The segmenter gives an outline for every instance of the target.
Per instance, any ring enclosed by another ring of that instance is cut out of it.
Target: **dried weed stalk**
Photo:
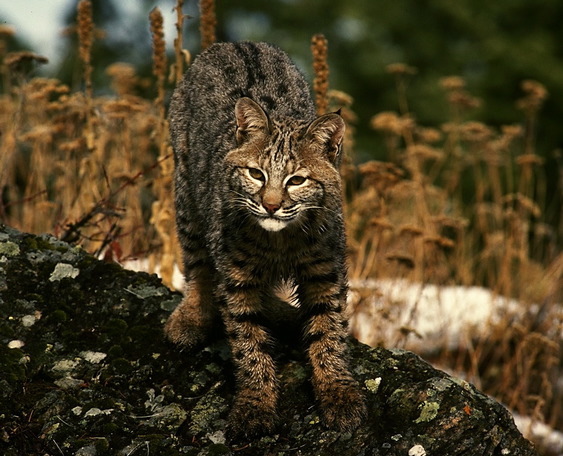
[[[542,160],[534,151],[534,133],[540,107],[547,94],[543,85],[530,81],[523,83],[524,97],[517,103],[525,116],[525,127],[510,125],[497,129],[469,119],[470,113],[482,103],[468,92],[466,82],[460,77],[446,77],[440,82],[450,107],[450,120],[439,129],[420,126],[409,109],[406,95],[407,81],[416,71],[398,63],[387,68],[396,80],[399,112],[382,112],[371,118],[371,126],[385,138],[389,162],[367,162],[345,173],[352,181],[360,179],[360,186],[346,185],[356,189],[348,198],[346,214],[351,255],[350,277],[356,281],[371,278],[403,278],[424,283],[479,285],[489,287],[497,294],[516,298],[525,306],[529,303],[543,303],[539,314],[532,311],[513,320],[498,321],[490,334],[473,339],[463,339],[457,352],[442,351],[433,358],[444,365],[467,372],[471,379],[522,413],[561,422],[561,413],[555,405],[563,393],[554,389],[555,379],[561,367],[557,363],[561,343],[558,304],[562,298],[563,269],[553,266],[562,262],[557,255],[557,238],[542,220],[545,210],[539,202],[545,194],[541,169]],[[537,244],[550,245],[541,249],[543,257],[538,254]],[[412,332],[406,330],[404,338],[412,337]]]
[[[328,51],[328,42],[323,34],[317,34],[312,37],[311,44],[311,50],[313,57],[313,67],[314,73],[313,90],[315,94],[317,113],[319,115],[325,114],[328,109],[328,92],[329,80]]]
[[[92,78],[91,78],[93,69],[91,59],[93,40],[94,42],[94,27],[92,5],[91,0],[82,0],[78,3],[77,12],[77,30],[79,42],[79,56],[83,66],[83,75],[87,97],[90,101],[92,98]]]
[[[191,58],[189,53],[190,52],[183,48],[183,28],[184,20],[188,17],[183,14],[183,8],[184,0],[177,0],[175,8],[176,12],[177,20],[175,24],[176,32],[176,36],[174,40],[175,60],[173,67],[173,71],[171,71],[171,83],[178,83],[182,78],[184,71],[184,65],[189,65]]]
[[[200,23],[201,45],[202,51],[217,41],[216,40],[216,26],[217,24],[215,12],[215,4],[214,0],[200,0],[199,4],[200,14]]]

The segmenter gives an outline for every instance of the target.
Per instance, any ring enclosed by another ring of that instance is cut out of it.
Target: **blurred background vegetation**
[[[313,34],[322,32],[329,40],[330,85],[349,94],[354,98],[353,110],[357,113],[355,158],[359,161],[386,156],[383,139],[371,131],[369,121],[374,112],[399,109],[393,79],[386,71],[387,64],[402,62],[416,69],[416,75],[409,79],[408,90],[409,107],[421,125],[437,126],[446,121],[450,114],[439,79],[449,75],[458,75],[464,78],[471,93],[482,101],[471,117],[493,126],[524,122],[524,116],[513,104],[522,94],[520,84],[527,79],[539,81],[546,87],[548,94],[534,134],[538,153],[544,160],[546,187],[544,205],[547,219],[555,226],[560,225],[563,201],[562,190],[558,185],[563,161],[561,150],[563,146],[563,29],[559,21],[563,14],[563,3],[558,0],[521,1],[517,0],[461,0],[454,2],[443,0],[397,0],[393,2],[354,0],[335,2],[331,0],[285,0],[230,2],[217,0],[217,39],[221,41],[244,40],[262,40],[274,43],[285,49],[310,77],[310,53],[308,43]],[[95,26],[102,31],[104,38],[95,41],[93,51],[95,92],[109,92],[110,79],[104,70],[112,63],[119,61],[133,64],[139,75],[150,76],[151,41],[147,22],[148,13],[155,5],[154,0],[139,0],[137,9],[123,9],[116,0],[93,1]],[[77,57],[76,35],[68,33],[59,68],[51,69],[50,75],[75,88],[82,83]],[[190,16],[185,31],[185,46],[194,54],[199,51],[198,22],[198,6],[196,1],[186,1],[184,12]],[[66,22],[69,27],[74,23],[77,0],[69,0]],[[161,9],[173,9],[175,1],[159,1]],[[26,38],[15,36],[14,41]]]

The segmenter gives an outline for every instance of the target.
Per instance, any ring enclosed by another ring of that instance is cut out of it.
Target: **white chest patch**
[[[300,303],[297,294],[297,286],[293,279],[288,279],[280,282],[274,289],[276,296],[283,301],[296,308],[300,307]]]

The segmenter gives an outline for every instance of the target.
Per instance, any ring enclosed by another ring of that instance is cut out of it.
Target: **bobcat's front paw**
[[[203,344],[207,337],[209,328],[199,319],[194,317],[193,313],[187,311],[181,303],[169,317],[164,327],[164,331],[168,339],[172,342],[191,350]]]
[[[356,429],[367,416],[367,410],[364,397],[358,385],[355,381],[347,381],[345,382],[333,384],[323,389],[322,393],[319,392],[319,399],[322,413],[325,425],[331,429],[344,432],[350,432]]]
[[[247,400],[239,397],[235,402],[230,413],[227,426],[227,436],[229,440],[234,441],[248,440],[258,436],[270,434],[275,429],[277,418],[275,406],[263,401],[259,402],[251,400]]]

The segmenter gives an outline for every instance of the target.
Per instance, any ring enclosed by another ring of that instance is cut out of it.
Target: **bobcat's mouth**
[[[259,225],[264,229],[268,231],[275,232],[280,231],[289,225],[299,217],[301,205],[296,205],[290,208],[278,208],[273,211],[271,210],[267,210],[263,205],[251,200],[245,200],[245,205],[255,217]]]
[[[279,231],[285,228],[290,222],[290,220],[284,220],[274,217],[259,217],[258,222],[263,229],[274,232]]]

